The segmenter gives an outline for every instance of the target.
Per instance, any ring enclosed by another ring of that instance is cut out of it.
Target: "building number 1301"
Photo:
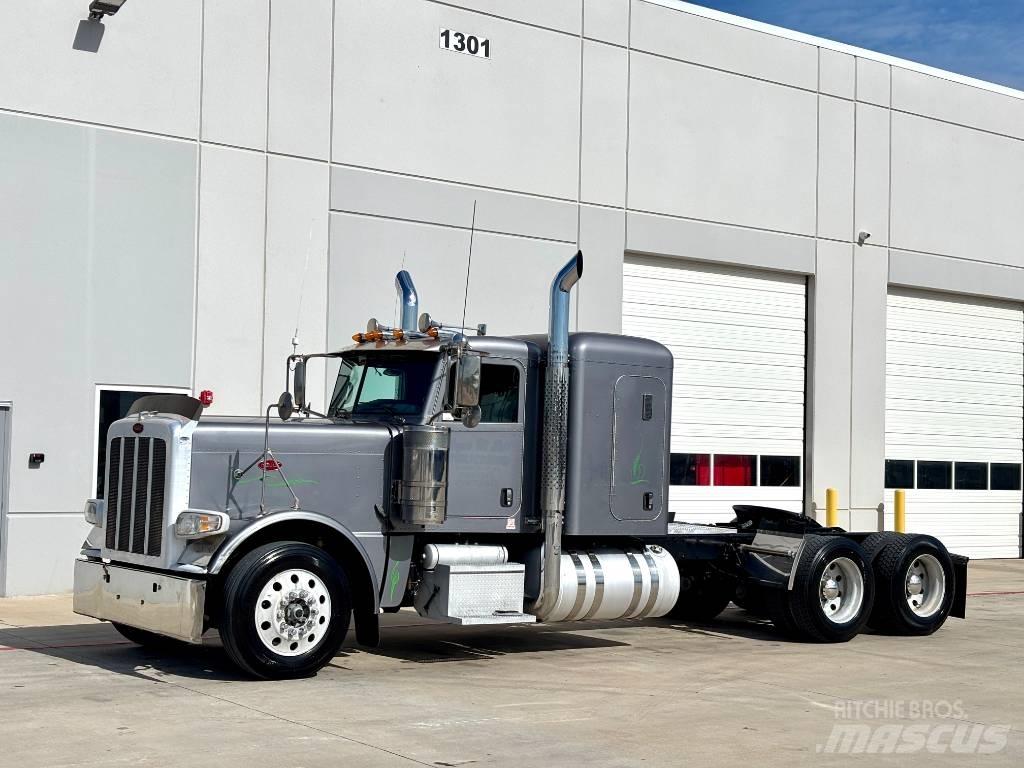
[[[441,48],[450,51],[464,53],[483,58],[489,58],[490,52],[490,44],[488,39],[482,39],[474,35],[469,35],[452,29],[441,28],[439,42]]]

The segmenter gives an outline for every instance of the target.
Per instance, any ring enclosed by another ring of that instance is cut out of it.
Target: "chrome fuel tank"
[[[600,619],[621,619],[657,617],[665,615],[674,606],[679,594],[680,582],[678,567],[673,557],[661,547],[650,546],[638,551],[604,550],[565,553],[561,556],[560,585],[558,599],[550,615],[545,618],[546,622]]]

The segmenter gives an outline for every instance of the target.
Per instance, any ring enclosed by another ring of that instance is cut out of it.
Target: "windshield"
[[[434,378],[438,357],[435,353],[388,353],[346,355],[342,359],[328,414],[333,417],[344,418],[361,415],[395,415],[403,417],[418,416],[424,411]]]

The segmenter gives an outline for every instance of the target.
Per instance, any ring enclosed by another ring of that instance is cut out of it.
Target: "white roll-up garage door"
[[[951,551],[977,558],[1020,557],[1022,447],[1024,443],[1024,312],[1019,306],[963,297],[890,289],[887,316],[886,450],[886,495],[887,527],[892,526],[893,488],[907,488],[907,530],[937,535]]]
[[[668,259],[629,256],[624,263],[623,302],[623,334],[655,339],[669,347],[675,357],[669,506],[675,520],[690,522],[717,522],[732,519],[732,504],[755,504],[802,510],[803,486],[806,313],[806,280],[802,277]]]

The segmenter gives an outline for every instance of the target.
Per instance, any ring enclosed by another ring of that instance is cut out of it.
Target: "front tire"
[[[232,661],[248,674],[265,679],[297,678],[314,674],[334,657],[348,630],[352,608],[351,594],[345,572],[329,554],[320,548],[302,542],[276,542],[261,546],[248,553],[232,568],[225,582],[223,611],[220,632],[224,647]]]

